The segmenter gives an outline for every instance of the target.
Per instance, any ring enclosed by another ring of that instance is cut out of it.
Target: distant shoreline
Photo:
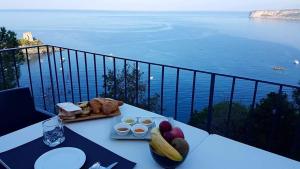
[[[293,20],[300,20],[300,9],[288,9],[284,10],[259,10],[251,11],[249,15],[249,18],[256,19],[276,19]]]
[[[20,48],[23,47],[21,48],[26,47],[30,47],[28,48],[27,49],[27,54],[31,56],[34,56],[38,54],[38,51],[36,47],[32,48],[29,48],[32,46],[19,46]],[[39,53],[42,55],[47,53],[47,47],[45,46],[41,46],[43,47],[39,47]],[[57,52],[61,50],[58,48],[54,48],[54,52]],[[49,53],[53,53],[53,52],[52,48],[50,48],[48,49]],[[22,51],[25,55],[26,53],[26,49],[22,49]]]

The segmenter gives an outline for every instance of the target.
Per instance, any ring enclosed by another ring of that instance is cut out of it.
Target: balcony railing
[[[191,121],[191,115],[200,110],[206,109],[206,119],[205,123],[198,126],[206,130],[210,133],[216,133],[231,137],[231,131],[235,127],[231,122],[234,117],[232,114],[236,102],[248,105],[246,110],[251,114],[254,110],[257,103],[271,91],[280,94],[287,94],[290,102],[292,98],[293,91],[300,91],[299,86],[285,84],[250,78],[211,72],[149,62],[84,51],[75,49],[49,45],[44,45],[40,46],[36,46],[6,49],[0,49],[0,86],[1,90],[8,88],[23,86],[29,86],[35,99],[36,105],[41,107],[49,111],[55,111],[55,103],[68,101],[75,102],[87,100],[97,96],[108,97],[112,97],[145,109],[151,110],[166,116],[172,116],[176,119],[185,122]],[[251,133],[248,128],[253,125],[252,121],[246,120],[240,123],[245,123],[247,133],[240,133],[243,137],[234,139],[300,160],[299,140],[300,130],[299,120],[297,120],[296,128],[293,131],[293,138],[287,138],[289,141],[289,150],[284,151],[273,149],[272,143],[278,129],[282,114],[281,110],[274,110],[269,128],[265,145],[261,145],[253,143],[251,137],[255,133]],[[224,116],[222,120],[225,125],[220,132],[220,126],[215,122],[214,111],[214,105],[219,102],[225,102],[227,107],[224,110]]]

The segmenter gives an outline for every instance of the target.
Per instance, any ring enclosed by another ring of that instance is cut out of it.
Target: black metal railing
[[[77,78],[80,79],[78,56],[79,52],[84,54],[85,76],[86,80],[85,85],[87,93],[88,99],[90,98],[89,87],[89,79],[87,63],[87,54],[93,55],[94,63],[94,72],[96,95],[99,95],[98,86],[98,81],[96,57],[101,56],[103,59],[103,72],[104,82],[103,87],[105,96],[107,95],[106,74],[106,58],[113,58],[114,85],[116,79],[116,60],[122,60],[124,63],[124,68],[126,73],[126,66],[127,62],[134,62],[137,70],[138,68],[139,63],[148,64],[148,104],[150,97],[150,90],[151,86],[150,81],[150,74],[151,66],[157,66],[161,67],[161,92],[160,97],[163,98],[164,94],[165,68],[172,68],[176,70],[176,75],[175,106],[175,117],[177,117],[179,77],[180,71],[189,71],[193,73],[192,89],[191,112],[194,112],[195,89],[196,85],[196,78],[199,73],[206,74],[210,76],[209,103],[208,107],[209,109],[209,114],[211,114],[212,110],[214,96],[215,82],[216,77],[226,77],[232,79],[228,117],[229,119],[235,90],[235,82],[238,80],[246,80],[254,83],[254,90],[252,100],[251,109],[255,107],[258,84],[268,84],[278,86],[278,91],[282,92],[283,88],[299,89],[299,86],[285,84],[261,80],[244,77],[223,74],[186,68],[143,61],[133,60],[135,59],[122,58],[114,56],[101,54],[74,49],[55,46],[43,45],[37,46],[19,48],[5,49],[0,49],[0,54],[8,52],[25,51],[25,57],[28,63],[29,63],[29,58],[28,49],[37,48],[36,56],[37,54],[39,62],[39,72],[42,89],[42,94],[44,97],[44,77],[41,62],[41,53],[40,48],[45,47],[47,52],[44,53],[48,59],[49,72],[51,85],[52,90],[54,88],[54,84],[56,81],[57,93],[60,96],[60,91],[58,81],[58,77],[56,57],[55,58],[56,52],[52,52],[52,57],[54,60],[54,66],[51,65],[49,48],[52,48],[52,51],[59,49],[60,64],[62,73],[63,93],[66,102],[67,99],[65,73],[65,68],[64,68],[62,51],[67,49],[68,66],[70,74],[72,74],[72,69],[70,55],[70,51],[75,51],[77,70]],[[19,82],[16,59],[13,54],[14,67],[17,84],[16,86],[20,86]],[[74,101],[73,76],[70,76],[71,94],[72,101]],[[27,64],[31,90],[33,90],[30,66],[31,64]],[[5,85],[5,70],[2,70],[2,82]],[[163,113],[164,109],[163,99],[161,99],[161,104],[160,113]],[[79,94],[81,97],[81,81],[78,79]],[[136,79],[136,97],[138,94],[138,79]],[[125,96],[127,93],[126,75],[125,77]],[[210,126],[208,123],[207,129],[210,130]],[[56,74],[54,80],[52,73]],[[135,103],[138,104],[138,96]],[[45,101],[43,98],[44,106],[46,106]],[[53,102],[57,102],[53,97]],[[52,71],[52,67],[54,67],[54,72]],[[113,89],[116,90],[116,84]],[[53,96],[54,98],[54,90],[53,90]],[[1,59],[1,65],[3,64]],[[58,99],[58,102],[62,101]],[[5,67],[1,66],[2,69]],[[82,100],[80,96],[80,101]],[[138,78],[138,75],[135,76]]]
[[[174,118],[179,119],[178,115],[191,114],[196,111],[197,89],[197,79],[201,76],[208,76],[206,83],[210,86],[202,89],[208,91],[208,97],[203,99],[208,103],[207,108],[206,126],[204,129],[210,133],[213,133],[214,107],[215,99],[219,99],[215,96],[216,82],[217,78],[226,78],[231,81],[229,94],[228,109],[225,121],[226,125],[226,136],[229,131],[229,125],[232,118],[232,112],[238,81],[245,81],[254,86],[247,86],[248,89],[252,88],[252,92],[248,92],[248,100],[250,100],[249,112],[253,111],[258,100],[258,91],[263,84],[270,85],[278,89],[277,93],[289,93],[294,90],[300,90],[300,86],[285,84],[250,78],[206,71],[148,62],[85,51],[57,46],[45,45],[28,47],[5,49],[0,50],[1,89],[23,86],[28,86],[35,97],[39,105],[48,110],[54,111],[54,105],[59,102],[70,101],[74,102],[86,100],[96,96],[111,97],[117,99],[122,99],[123,101],[143,108],[150,109],[152,91],[156,89],[159,94],[160,100],[156,103],[159,107],[156,111],[162,115],[173,106],[171,114]],[[189,106],[183,111],[180,110],[182,100],[180,100],[180,89],[186,86],[189,88]],[[165,91],[166,85],[170,86],[174,85],[174,104],[169,104],[165,106],[165,97],[167,93]],[[174,70],[175,84],[171,84],[165,70],[170,69]],[[189,74],[191,77],[187,85],[181,85],[180,77],[186,76],[181,73]],[[161,82],[152,87],[151,83],[153,70]],[[128,65],[132,65],[131,69],[134,69],[135,83],[132,85],[132,76],[128,76],[129,69]],[[21,62],[18,61],[16,53],[22,53],[25,59]],[[123,98],[118,97],[118,90],[122,89],[123,94]],[[148,72],[143,77],[138,74],[142,72]],[[145,92],[144,96],[140,96],[140,89]],[[141,86],[140,82],[145,80],[145,86]],[[124,77],[120,79],[120,72],[124,73]],[[145,66],[145,70],[140,70],[140,66]],[[6,64],[13,70],[8,70],[8,67],[4,65]],[[135,86],[135,90],[132,90],[131,86]],[[141,101],[145,97],[145,104]],[[43,66],[46,61],[48,66]],[[108,76],[112,71],[112,77]],[[124,85],[120,89],[120,84]],[[275,119],[274,123],[279,122]],[[130,92],[135,93],[130,95],[129,99]],[[14,72],[13,76],[10,74]]]

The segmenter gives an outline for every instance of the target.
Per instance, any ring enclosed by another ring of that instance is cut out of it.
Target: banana
[[[151,141],[150,143],[153,148],[159,153],[161,153],[163,154],[170,159],[174,161],[182,161],[183,159],[182,155],[174,148],[164,139],[160,133],[159,129],[157,128],[153,128],[151,131]]]
[[[157,144],[153,144],[151,141],[150,144],[154,150],[157,154],[164,157],[165,156],[159,149],[156,145]]]

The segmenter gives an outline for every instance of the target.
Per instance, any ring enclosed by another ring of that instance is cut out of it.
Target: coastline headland
[[[42,41],[34,37],[33,37],[31,32],[24,32],[23,34],[23,38],[22,38],[18,40],[19,46],[20,48],[24,47],[28,47],[41,45],[45,44]],[[38,48],[34,47],[30,48],[27,48],[27,51],[28,55],[37,55],[38,53],[42,54],[46,54],[47,52],[47,47],[45,46],[41,46],[43,47],[39,47],[39,51],[38,52]],[[54,52],[52,48],[49,48],[49,53],[51,53],[61,50],[58,48],[54,48]],[[22,49],[22,51],[25,55],[26,52],[26,49]]]
[[[249,17],[250,18],[257,19],[255,18],[272,19],[279,19],[296,20],[300,20],[300,9],[288,9],[284,10],[255,10],[250,12]]]

